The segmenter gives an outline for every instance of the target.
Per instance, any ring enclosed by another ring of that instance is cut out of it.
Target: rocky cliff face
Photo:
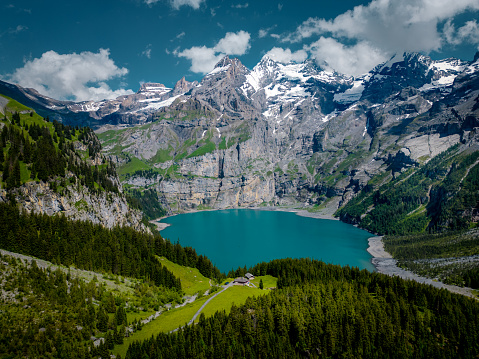
[[[95,224],[100,224],[108,228],[116,226],[129,226],[138,230],[146,230],[145,226],[141,222],[143,214],[139,211],[130,209],[125,199],[122,195],[106,192],[92,194],[86,187],[74,185],[69,185],[60,191],[51,189],[51,184],[40,181],[38,182],[29,182],[10,192],[10,198],[12,194],[21,209],[29,213],[44,214],[51,216],[57,214],[62,214],[69,218],[74,220],[89,221]],[[0,201],[7,202],[7,192],[0,188]]]
[[[418,54],[405,54],[393,58],[359,79],[353,79],[338,74],[325,72],[310,63],[284,65],[265,58],[250,72],[236,60],[224,59],[210,74],[175,105],[163,108],[148,130],[137,128],[126,130],[116,137],[118,142],[130,146],[122,149],[160,170],[147,180],[140,173],[132,174],[126,182],[134,186],[155,187],[173,212],[199,207],[224,208],[249,205],[319,204],[338,196],[344,204],[377,175],[394,176],[409,168],[419,166],[456,143],[475,144],[478,113],[477,62],[468,63],[452,59],[436,61]],[[168,161],[158,161],[158,151],[168,152]]]

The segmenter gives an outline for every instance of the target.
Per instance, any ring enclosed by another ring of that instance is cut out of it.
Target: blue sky
[[[436,59],[453,56],[468,60],[472,59],[479,46],[479,0],[316,0],[274,1],[170,0],[68,0],[17,0],[13,1],[5,0],[0,6],[0,79],[33,88],[42,93],[58,99],[85,100],[98,100],[138,91],[141,82],[160,82],[171,88],[183,75],[189,81],[201,79],[222,56],[238,57],[247,67],[252,68],[266,54],[281,62],[313,59],[324,68],[352,75],[360,75],[397,52],[418,51],[429,55]]]

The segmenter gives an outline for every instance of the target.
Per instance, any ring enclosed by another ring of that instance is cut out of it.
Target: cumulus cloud
[[[293,52],[288,48],[285,49],[281,48],[275,47],[267,52],[265,56],[267,56],[274,60],[278,62],[284,63],[295,62],[302,62],[307,59],[308,55],[305,50],[300,50]]]
[[[134,93],[133,91],[124,89],[112,90],[105,81],[124,76],[128,73],[128,69],[118,67],[110,57],[109,49],[100,49],[98,53],[87,52],[67,54],[59,54],[54,51],[45,52],[41,57],[26,61],[23,67],[16,69],[14,73],[7,76],[7,80],[17,83],[24,87],[34,88],[41,93],[57,99],[72,99],[76,101],[112,99],[122,95]]]
[[[214,67],[217,62],[221,59],[223,55],[217,55],[213,48],[208,48],[205,46],[200,47],[193,47],[189,49],[186,49],[176,55],[191,60],[192,64],[190,68],[191,71],[197,73],[207,73],[211,71]]]
[[[365,64],[372,63],[374,59],[389,57],[393,53],[405,51],[414,51],[423,52],[440,51],[445,42],[458,43],[475,39],[477,26],[475,21],[467,24],[456,31],[449,26],[444,28],[447,32],[442,33],[437,27],[445,21],[465,12],[479,10],[479,0],[405,0],[401,1],[393,0],[373,0],[367,6],[360,5],[330,20],[314,17],[307,19],[292,33],[285,36],[282,42],[301,42],[314,37],[321,37],[321,41],[315,47],[325,50],[322,45],[328,41],[335,46],[338,51],[345,51],[353,56],[352,61],[357,64],[356,68],[367,68],[356,61],[366,60]],[[374,49],[369,58],[362,53],[367,47]],[[338,57],[338,69],[343,67],[345,60]],[[331,53],[329,65],[336,66]],[[338,42],[350,44],[348,46],[342,45]]]
[[[242,31],[235,33],[230,32],[226,33],[225,37],[219,40],[215,46],[211,48],[204,46],[197,46],[181,51],[174,52],[175,56],[186,58],[190,60],[192,64],[190,68],[191,71],[197,73],[207,73],[211,71],[219,60],[226,55],[243,55],[250,49],[250,35],[248,32]]]
[[[241,55],[245,54],[250,47],[249,41],[250,39],[250,34],[242,30],[236,33],[228,32],[225,37],[220,40],[214,48],[215,51],[218,52],[230,55]]]
[[[437,50],[441,47],[441,35],[437,29],[439,22],[455,16],[468,10],[479,10],[479,2],[475,0],[459,0],[452,2],[448,0],[405,0],[401,1],[387,0],[373,0],[369,5],[365,6],[360,5],[342,14],[331,20],[316,18],[310,18],[298,27],[296,32],[287,37],[284,41],[300,41],[311,36],[329,33],[334,37],[342,37],[372,42],[376,47],[388,50],[430,51]]]
[[[366,73],[376,65],[387,60],[389,58],[379,50],[373,47],[369,44],[365,42],[360,42],[353,46],[347,46],[332,38],[321,37],[319,40],[311,44],[308,48],[312,56],[320,66],[330,71],[334,70],[347,75],[357,76]]]

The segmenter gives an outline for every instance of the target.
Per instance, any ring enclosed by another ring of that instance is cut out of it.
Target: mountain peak
[[[175,84],[173,91],[174,94],[182,94],[187,92],[194,86],[196,82],[190,82],[186,80],[184,76]]]
[[[235,58],[230,59],[228,56],[225,56],[216,64],[213,70],[206,75],[202,82],[206,79],[209,81],[213,78],[217,79],[221,78],[225,76],[228,78],[235,78],[240,75],[244,75],[250,71],[243,65],[239,59]]]
[[[226,67],[230,65],[238,67],[243,67],[243,65],[239,59],[238,58],[234,58],[230,59],[228,55],[226,55],[216,64],[214,68],[216,69],[218,68],[222,68]]]
[[[259,63],[260,66],[260,64],[272,66],[277,65],[277,61],[274,60],[266,54],[267,55],[264,55]]]

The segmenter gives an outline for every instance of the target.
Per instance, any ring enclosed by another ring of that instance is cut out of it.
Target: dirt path
[[[226,290],[232,285],[230,284],[223,289],[209,298],[199,309],[195,314],[192,319],[188,322],[188,325],[191,325],[196,319],[207,304],[214,298]]]

